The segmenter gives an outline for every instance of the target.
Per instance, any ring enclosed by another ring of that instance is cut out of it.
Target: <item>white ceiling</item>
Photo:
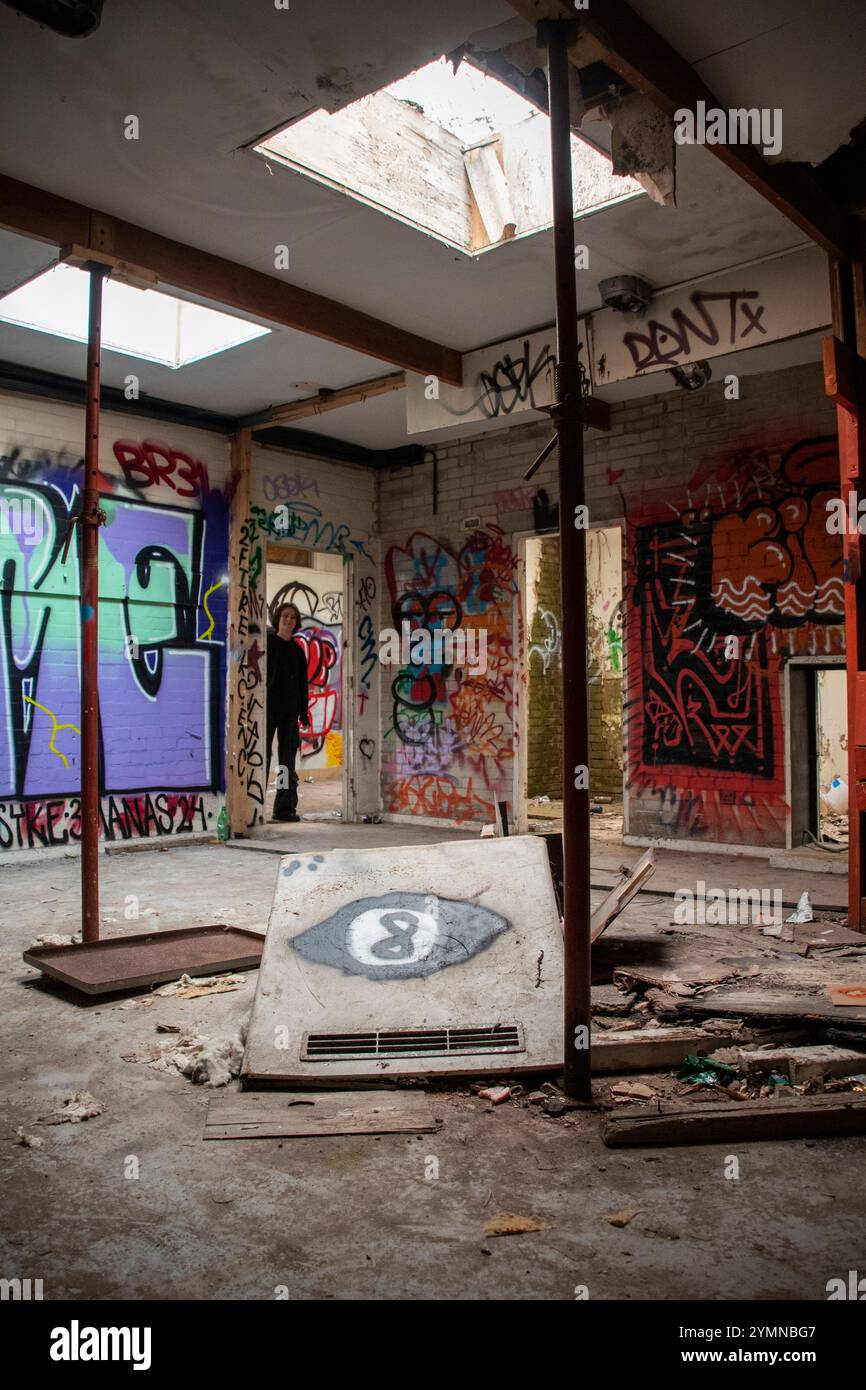
[[[0,127],[6,135],[1,172],[271,274],[275,245],[288,244],[293,282],[463,351],[552,322],[552,239],[539,233],[471,259],[394,220],[283,168],[269,169],[242,146],[317,104],[332,105],[377,88],[469,38],[469,33],[515,17],[506,0],[473,0],[468,16],[464,0],[364,0],[292,0],[289,11],[223,0],[106,0],[102,26],[91,39],[63,40],[3,6],[0,18]],[[823,158],[866,111],[861,57],[866,50],[866,7],[861,0],[825,0],[819,15],[807,0],[731,0],[719,7],[682,0],[640,0],[634,5],[700,69],[725,104],[784,106],[784,156]],[[605,276],[637,270],[658,288],[799,245],[802,234],[704,149],[678,148],[678,208],[660,208],[644,197],[597,213],[576,225],[576,241],[588,245],[590,270],[579,287],[582,312],[598,307],[597,282]],[[277,326],[267,338],[174,372],[111,353],[104,359],[104,380],[114,386],[132,371],[151,395],[229,414],[246,414],[311,393],[301,382],[335,388],[394,368],[364,355]],[[406,442],[400,393],[329,414],[298,425],[381,449]],[[83,348],[0,324],[0,358],[76,377],[83,376]],[[6,288],[45,266],[51,249],[2,234],[0,241],[0,287]],[[123,139],[124,116],[139,116],[140,140]],[[604,143],[599,127],[586,132]]]

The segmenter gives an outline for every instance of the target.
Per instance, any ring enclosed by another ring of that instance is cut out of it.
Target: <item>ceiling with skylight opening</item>
[[[280,165],[332,188],[409,225],[467,255],[476,255],[514,239],[549,229],[552,222],[549,170],[549,117],[513,89],[464,60],[456,69],[443,57],[332,114],[320,109],[309,113],[253,146],[272,168]],[[635,179],[613,175],[609,157],[576,135],[572,137],[575,218],[644,194]]]
[[[153,362],[176,370],[260,338],[272,330],[223,312],[183,300],[156,289],[138,289],[109,278],[103,285],[102,349]],[[79,343],[88,342],[89,274],[68,264],[57,264],[0,299],[0,321]]]

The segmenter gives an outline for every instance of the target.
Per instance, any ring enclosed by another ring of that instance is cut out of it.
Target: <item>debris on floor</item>
[[[210,1038],[193,1029],[186,1030],[164,1042],[145,1043],[130,1051],[122,1054],[122,1060],[133,1063],[145,1064],[154,1070],[162,1072],[175,1072],[187,1077],[195,1083],[211,1088],[224,1086],[239,1075],[246,1035],[245,1023],[237,1033],[227,1038],[219,1039]]]
[[[496,1086],[480,1089],[477,1093],[480,1098],[489,1100],[495,1106],[500,1104],[509,1099],[512,1094],[512,1088],[505,1086]]]
[[[812,908],[808,891],[804,891],[799,898],[796,909],[790,916],[786,918],[786,923],[794,923],[798,924],[810,922],[814,920]]]
[[[209,1101],[203,1139],[224,1139],[279,1138],[362,1134],[377,1135],[402,1133],[417,1134],[434,1132],[441,1127],[431,1111],[429,1098],[424,1091],[403,1089],[390,1091],[310,1092],[244,1092],[225,1095]]]
[[[194,977],[184,974],[177,980],[154,991],[158,996],[191,999],[235,991],[242,984],[246,982],[246,976],[229,974],[211,977]]]
[[[640,1212],[640,1209],[625,1208],[606,1216],[605,1219],[609,1224],[617,1228],[623,1228],[631,1223]]]
[[[46,933],[36,938],[28,949],[32,949],[37,947],[50,946],[61,947],[80,943],[82,938],[80,934]]]
[[[519,1215],[505,1211],[501,1211],[491,1216],[485,1224],[484,1231],[485,1236],[496,1237],[543,1231],[548,1228],[547,1224],[535,1218]]]
[[[67,1123],[76,1124],[101,1115],[108,1107],[87,1091],[79,1091],[66,1098],[60,1107],[46,1115],[38,1118],[37,1123],[52,1125]]]
[[[15,1132],[16,1136],[16,1142],[23,1147],[38,1149],[44,1147],[45,1139],[26,1133],[23,1126],[18,1126]]]

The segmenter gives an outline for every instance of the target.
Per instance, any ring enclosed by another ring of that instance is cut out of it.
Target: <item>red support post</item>
[[[82,939],[86,942],[98,941],[100,935],[98,854],[99,850],[99,723],[98,670],[99,528],[102,518],[99,502],[99,427],[102,297],[103,279],[107,273],[105,266],[92,264],[88,267],[90,278],[86,397],[84,485],[80,512],[81,604],[81,891]]]

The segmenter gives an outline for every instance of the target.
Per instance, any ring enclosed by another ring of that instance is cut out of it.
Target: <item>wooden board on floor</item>
[[[655,1106],[621,1108],[604,1116],[601,1128],[603,1142],[610,1147],[652,1144],[680,1144],[742,1140],[790,1139],[825,1134],[866,1133],[866,1093],[851,1092],[797,1099],[719,1103],[699,1101],[688,1103],[660,1102]]]
[[[749,1019],[809,1019],[848,1025],[866,1026],[866,1007],[833,1006],[828,996],[762,988],[744,989],[732,988],[718,990],[700,997],[675,1000],[681,1013],[699,1016],[728,1016]]]
[[[311,1137],[332,1135],[434,1132],[438,1128],[426,1092],[405,1089],[398,1091],[369,1090],[365,1091],[234,1093],[209,1100],[203,1139],[240,1139],[274,1137]]]
[[[699,1028],[674,1026],[666,1028],[649,1027],[638,1030],[607,1030],[603,1033],[592,1032],[591,1063],[593,1073],[665,1069],[678,1065],[690,1054],[706,1054],[729,1044],[729,1039],[708,1033]]]

